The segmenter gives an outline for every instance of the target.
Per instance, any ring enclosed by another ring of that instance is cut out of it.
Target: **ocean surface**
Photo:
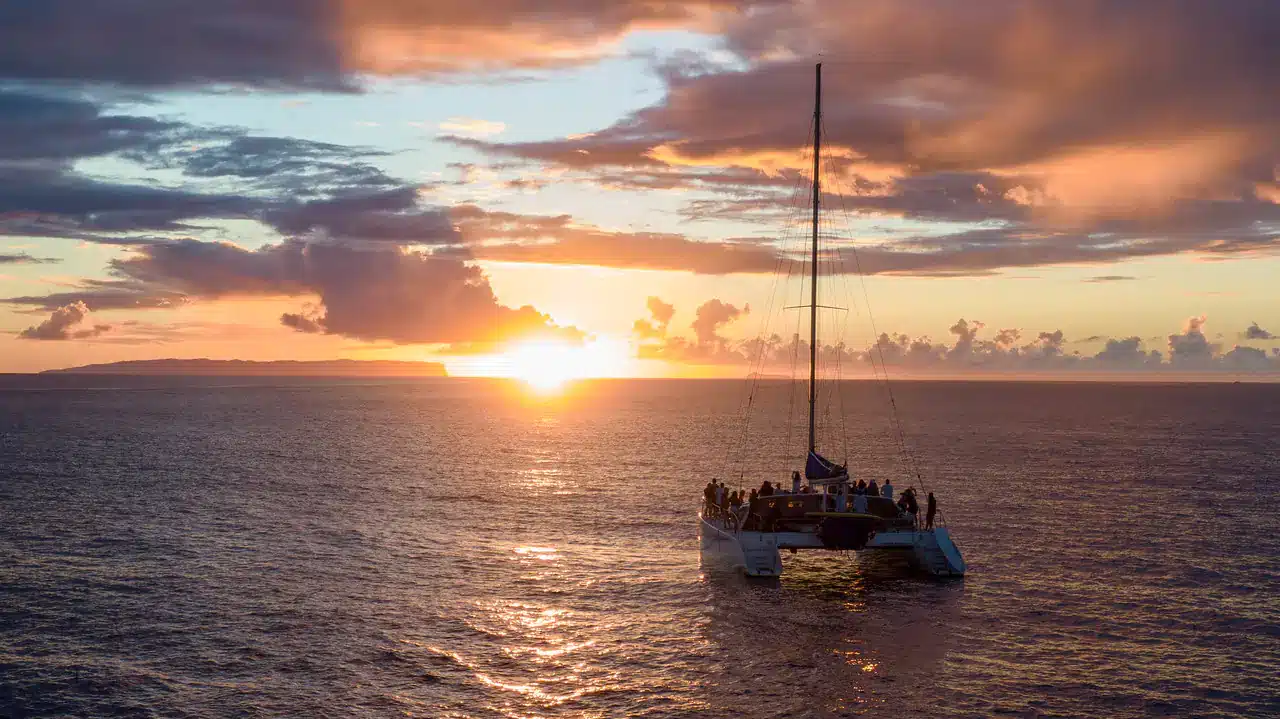
[[[786,384],[707,381],[599,381],[548,396],[502,381],[46,378],[0,378],[0,717],[1262,717],[1280,715],[1280,384],[1148,385],[992,383],[895,383],[905,456],[881,384],[848,382],[822,402],[823,447],[862,476],[933,490],[970,567],[964,580],[940,581],[912,574],[900,558],[819,552],[787,556],[779,583],[751,583],[700,557],[695,515],[702,487],[711,475],[745,485],[786,478],[804,450],[803,404]]]

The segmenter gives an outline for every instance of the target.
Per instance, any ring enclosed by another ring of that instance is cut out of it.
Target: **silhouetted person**
[[[929,492],[927,499],[927,519],[926,528],[931,530],[934,526],[934,522],[937,511],[937,503],[933,493]]]
[[[714,481],[710,481],[704,489],[704,501],[705,509],[704,514],[709,517],[713,510],[715,494],[715,485]]]
[[[752,489],[748,498],[748,516],[745,528],[752,531],[758,529],[759,523],[759,500],[757,490]]]
[[[867,485],[864,479],[859,479],[855,493],[857,495],[865,495],[867,490]]]
[[[913,524],[916,524],[918,512],[919,508],[914,489],[910,487],[903,492],[903,499],[905,502],[907,512],[911,517]]]
[[[866,494],[870,497],[876,497],[880,496],[880,489],[876,481],[873,479],[868,485]]]
[[[767,480],[763,482],[763,483],[761,488],[758,495],[762,497],[771,496],[774,494],[774,490],[772,484]]]
[[[800,473],[797,471],[793,471],[791,479],[792,479],[792,494],[798,494],[800,490],[801,480]]]
[[[868,513],[868,503],[867,496],[862,493],[854,495],[853,506],[853,511],[857,513]]]
[[[882,496],[893,500],[894,490],[891,480],[886,480],[885,484],[882,486],[881,490]]]

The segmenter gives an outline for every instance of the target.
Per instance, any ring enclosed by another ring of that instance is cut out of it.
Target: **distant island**
[[[344,377],[446,377],[447,373],[443,364],[437,362],[372,360],[271,361],[190,359],[159,359],[95,364],[62,369],[46,370],[40,374],[200,376],[279,376]]]

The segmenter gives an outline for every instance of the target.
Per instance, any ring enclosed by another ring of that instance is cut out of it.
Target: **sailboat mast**
[[[811,330],[810,353],[808,449],[812,453],[816,448],[815,435],[816,385],[818,287],[819,211],[821,189],[820,174],[821,130],[821,95],[822,63],[817,63],[816,68],[813,150],[813,194],[812,227],[811,288]]]

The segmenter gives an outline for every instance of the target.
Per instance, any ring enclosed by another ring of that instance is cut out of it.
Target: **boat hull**
[[[807,532],[774,532],[734,531],[718,526],[717,522],[699,516],[701,551],[715,556],[751,577],[780,577],[782,572],[781,550],[829,550],[816,534]],[[964,575],[967,567],[959,550],[946,528],[931,530],[906,530],[879,532],[860,551],[891,551],[906,552],[913,566],[931,575],[941,577],[958,577]]]

